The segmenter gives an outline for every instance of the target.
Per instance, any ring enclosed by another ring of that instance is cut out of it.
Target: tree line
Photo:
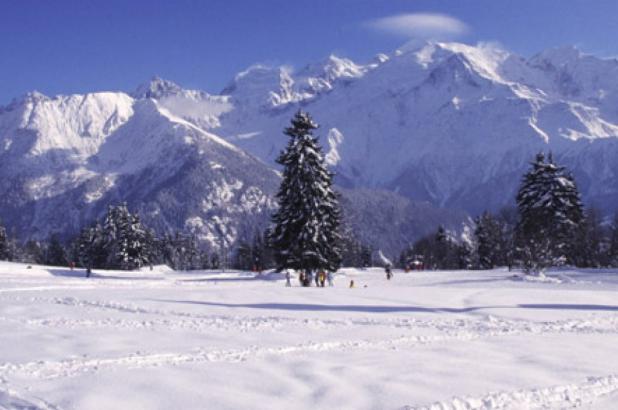
[[[160,236],[140,221],[139,215],[130,212],[127,204],[110,205],[104,218],[85,228],[74,238],[64,242],[57,233],[52,233],[47,240],[30,240],[22,244],[8,234],[0,222],[0,260],[64,267],[74,265],[79,268],[102,269],[120,269],[130,270],[152,265],[166,265],[175,270],[231,269],[261,271],[275,268],[274,251],[269,241],[269,230],[256,230],[251,240],[242,237],[235,246],[229,249],[214,249],[200,242],[195,235],[185,232],[166,233]],[[353,267],[367,267],[372,265],[373,249],[357,240],[351,231],[346,231],[342,236],[342,265]]]
[[[55,234],[46,242],[29,241],[22,246],[8,237],[5,229],[0,225],[0,259],[59,265],[75,264],[88,269],[119,269],[130,270],[157,264],[166,264],[176,270],[233,268],[246,270],[291,269],[307,273],[309,278],[319,271],[336,271],[341,265],[359,267],[371,266],[373,249],[359,241],[350,229],[343,225],[338,195],[333,188],[333,174],[327,169],[321,147],[312,132],[318,126],[306,112],[298,111],[285,131],[289,142],[277,159],[283,170],[281,184],[276,196],[279,206],[273,215],[271,227],[264,231],[256,231],[251,239],[241,238],[232,251],[208,248],[192,234],[180,232],[158,236],[141,222],[139,215],[130,212],[126,204],[112,205],[101,220],[82,230],[78,237],[64,245]],[[541,272],[549,267],[567,264],[579,267],[601,267],[618,266],[618,213],[611,224],[604,222],[602,215],[593,208],[584,210],[576,183],[568,170],[554,161],[553,156],[539,153],[522,179],[516,198],[516,206],[496,213],[484,212],[465,228],[463,234],[457,237],[440,225],[434,234],[423,237],[401,252],[398,263],[402,267],[421,266],[425,269],[490,269],[498,266],[519,267],[530,273]]]
[[[230,267],[231,263],[221,252],[204,247],[193,234],[182,232],[157,236],[154,231],[143,224],[138,215],[130,212],[125,202],[118,205],[110,205],[105,216],[100,220],[85,228],[74,238],[63,243],[57,234],[52,234],[47,242],[30,240],[23,244],[8,236],[4,227],[0,223],[0,260],[4,260],[64,267],[72,266],[84,268],[88,271],[95,269],[109,269],[132,270],[154,265],[165,264],[176,270],[211,269],[218,269],[222,267]]]
[[[439,227],[436,233],[422,238],[400,254],[399,263],[402,267],[410,267],[413,261],[421,260],[427,269],[491,269],[499,266],[518,267],[529,273],[538,273],[550,267],[567,265],[585,268],[618,267],[618,212],[610,223],[605,220],[600,212],[592,207],[584,210],[578,189],[572,175],[565,167],[558,165],[550,153],[547,157],[540,152],[531,164],[529,171],[523,177],[516,199],[516,207],[504,209],[496,213],[486,212],[475,218],[472,228],[459,237],[449,234],[443,227]]]

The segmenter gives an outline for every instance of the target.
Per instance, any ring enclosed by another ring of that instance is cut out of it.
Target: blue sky
[[[480,41],[496,41],[507,49],[528,56],[546,48],[574,44],[584,51],[604,56],[618,56],[618,1],[614,0],[307,0],[201,0],[138,1],[120,0],[92,1],[0,0],[0,104],[8,103],[14,97],[35,89],[49,95],[104,90],[131,90],[154,75],[172,80],[187,88],[198,88],[215,93],[221,90],[237,72],[254,63],[287,64],[297,67],[323,58],[332,52],[360,62],[366,61],[379,52],[390,52],[412,37],[431,37],[473,43]]]

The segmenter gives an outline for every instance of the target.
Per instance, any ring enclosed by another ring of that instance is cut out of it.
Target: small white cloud
[[[408,38],[435,39],[450,38],[462,35],[469,31],[469,27],[465,23],[458,19],[445,14],[429,13],[414,13],[410,14],[400,14],[373,20],[367,23],[370,28],[391,34]]]

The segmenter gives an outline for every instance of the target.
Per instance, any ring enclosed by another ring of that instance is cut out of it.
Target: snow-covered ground
[[[334,288],[286,288],[284,279],[275,274],[256,277],[250,273],[201,272],[181,275],[162,268],[141,272],[106,272],[85,280],[82,271],[0,263],[0,409],[228,409],[251,408],[274,409],[553,409],[572,408],[615,409],[618,404],[618,271],[560,271],[541,281],[517,280],[507,271],[396,272],[393,280],[387,282],[381,269],[345,270],[336,277]]]

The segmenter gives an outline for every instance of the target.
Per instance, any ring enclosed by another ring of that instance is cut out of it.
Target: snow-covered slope
[[[379,55],[371,64],[361,65],[332,56],[322,63],[294,72],[288,68],[253,68],[243,73],[224,92],[233,108],[219,117],[220,125],[212,131],[271,163],[282,145],[281,129],[299,106],[311,112],[320,124],[331,164],[335,165],[340,183],[350,186],[387,188],[413,198],[477,212],[511,203],[516,185],[530,158],[540,150],[553,150],[558,160],[573,168],[587,200],[607,208],[618,199],[618,164],[607,159],[618,155],[618,61],[587,56],[572,48],[549,50],[527,60],[490,45],[469,46],[455,43],[428,43],[421,46],[405,46],[390,55]]]
[[[333,288],[301,288],[295,278],[287,288],[283,274],[209,271],[179,273],[158,267],[140,272],[97,271],[86,280],[84,270],[0,262],[0,409],[97,409],[328,409],[535,410],[562,409],[615,410],[618,397],[618,307],[618,273],[614,270],[558,271],[535,281],[520,281],[505,269],[486,271],[394,271],[394,279],[387,281],[382,268],[344,269],[335,275]]]

